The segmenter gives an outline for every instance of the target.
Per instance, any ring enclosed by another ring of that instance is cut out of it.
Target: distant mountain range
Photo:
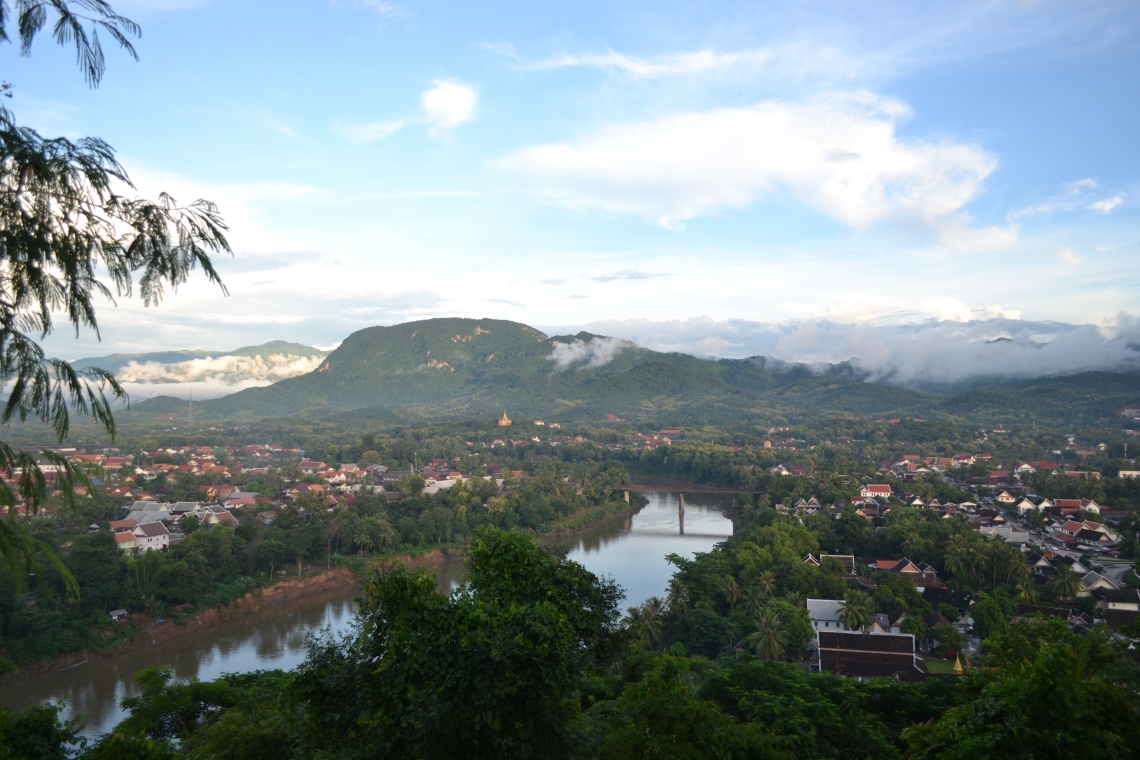
[[[313,365],[312,371],[195,405],[195,417],[237,419],[300,414],[325,416],[341,414],[396,419],[431,417],[463,418],[497,416],[504,411],[524,417],[565,421],[605,419],[607,414],[627,419],[705,419],[725,421],[843,412],[872,417],[921,416],[981,424],[1082,423],[1118,421],[1120,408],[1140,405],[1140,374],[1100,372],[1032,380],[980,383],[939,394],[871,382],[849,363],[806,366],[763,357],[712,360],[642,348],[622,340],[589,334],[550,336],[524,324],[492,319],[431,319],[387,327],[372,327],[355,332],[327,357],[308,347],[279,343],[229,353],[234,356],[288,347]],[[185,400],[161,396],[134,405],[131,417],[142,418],[186,410]],[[190,352],[130,356],[118,355],[91,362],[124,359],[139,363],[142,356],[182,356]]]
[[[252,386],[260,386],[309,372],[319,365],[328,352],[299,344],[280,341],[273,341],[261,345],[241,348],[234,351],[174,351],[131,354],[114,354],[83,359],[72,363],[77,368],[99,367],[113,372],[135,402],[161,392],[188,395],[192,392],[198,399],[221,396]]]
[[[267,359],[276,356],[298,357],[319,359],[325,357],[328,352],[300,344],[283,341],[271,341],[261,345],[245,347],[232,351],[185,350],[129,354],[117,353],[99,357],[84,358],[71,363],[74,368],[79,369],[98,367],[118,374],[128,368],[132,363],[137,365],[158,364],[162,365],[179,364],[194,360],[218,359],[224,357],[238,357]]]

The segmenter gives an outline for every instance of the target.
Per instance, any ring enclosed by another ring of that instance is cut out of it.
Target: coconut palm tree
[[[327,542],[327,568],[331,566],[331,547],[332,541],[344,535],[344,525],[339,519],[334,518],[325,525],[322,532]]]
[[[1007,583],[1013,580],[1023,583],[1030,578],[1032,572],[1024,556],[1020,551],[1012,550],[1007,550],[1006,559]]]
[[[764,596],[769,597],[776,591],[776,578],[775,573],[769,570],[761,573],[757,580],[757,588]]]
[[[756,630],[740,642],[755,650],[756,656],[764,660],[771,660],[778,659],[783,656],[788,639],[788,632],[779,616],[773,611],[769,610],[761,613],[756,619]]]
[[[754,588],[744,591],[742,598],[743,606],[746,613],[751,616],[757,615],[763,608],[770,598],[758,589]]]
[[[795,591],[791,591],[784,594],[781,598],[783,601],[794,607],[805,607],[805,598],[802,593]]]
[[[666,598],[666,603],[669,611],[675,614],[682,614],[687,611],[688,605],[687,592],[679,578],[673,578],[670,583]]]
[[[355,538],[354,540],[358,548],[360,556],[363,556],[365,549],[368,549],[372,547],[374,543],[372,537],[367,532],[361,531]]]
[[[996,589],[997,583],[996,578],[999,570],[1006,565],[1006,544],[995,539],[990,539],[985,545],[985,558],[991,572],[993,585]]]
[[[959,534],[948,541],[945,548],[945,565],[947,570],[953,574],[957,574],[963,571],[967,568],[966,553],[968,546],[967,538]]]
[[[661,614],[664,606],[661,600],[655,596],[640,606],[628,608],[625,623],[637,632],[640,639],[651,644],[660,638],[663,622]]]
[[[1081,589],[1080,580],[1069,565],[1061,565],[1057,570],[1051,585],[1053,590],[1054,597],[1059,600],[1066,601],[1074,601]]]
[[[851,630],[862,630],[871,620],[874,614],[870,599],[865,593],[850,591],[846,595],[842,608],[839,613],[838,621]]]
[[[740,598],[742,592],[734,576],[725,576],[722,582],[722,591],[726,600],[731,607],[735,607],[735,605]]]
[[[1040,594],[1035,583],[1031,581],[1023,581],[1017,585],[1018,594],[1015,599],[1020,603],[1029,604],[1035,604],[1039,599]]]

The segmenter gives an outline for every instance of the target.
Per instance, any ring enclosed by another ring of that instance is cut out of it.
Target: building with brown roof
[[[817,631],[816,640],[817,660],[816,667],[818,671],[856,678],[893,677],[902,680],[913,680],[925,677],[927,672],[923,663],[916,657],[914,636],[909,634],[866,634],[858,632],[830,631]]]

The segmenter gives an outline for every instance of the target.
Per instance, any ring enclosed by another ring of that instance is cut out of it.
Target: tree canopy
[[[184,207],[164,193],[155,201],[131,197],[134,187],[111,146],[97,138],[45,138],[32,128],[18,125],[14,113],[0,106],[0,381],[9,389],[0,422],[33,419],[50,424],[61,441],[67,436],[72,414],[95,417],[112,437],[116,434],[111,399],[127,402],[127,396],[112,374],[97,368],[75,370],[67,361],[47,356],[39,343],[51,333],[60,317],[72,328],[99,331],[94,299],[139,296],[147,306],[158,304],[167,289],[176,290],[199,267],[207,278],[225,291],[210,255],[230,251],[225,224],[213,202],[199,199]],[[75,45],[77,62],[90,86],[97,87],[107,68],[98,32],[106,33],[137,60],[129,37],[141,34],[137,24],[115,13],[105,0],[17,0],[14,16],[6,0],[0,1],[0,42],[9,41],[8,25],[14,21],[23,55],[30,55],[35,37],[50,23],[52,36],[59,45]],[[7,507],[7,519],[0,521],[0,557],[13,576],[23,580],[37,569],[40,556],[49,558],[66,578],[71,577],[47,545],[30,538],[16,520],[18,506],[33,514],[44,505],[53,479],[67,495],[75,482],[88,483],[84,473],[59,455],[18,450],[0,440],[0,471],[16,476],[15,487],[0,480],[0,507]],[[48,473],[40,463],[45,460],[53,466]]]

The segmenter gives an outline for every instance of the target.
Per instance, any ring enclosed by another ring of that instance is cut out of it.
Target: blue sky
[[[1131,2],[779,3],[468,3],[362,0],[124,0],[114,6],[143,25],[139,64],[112,50],[101,88],[87,90],[69,52],[40,39],[27,60],[8,44],[0,52],[18,120],[49,135],[98,135],[116,147],[142,193],[214,199],[230,222],[236,257],[221,264],[231,297],[194,283],[156,310],[125,302],[103,314],[103,343],[58,335],[50,346],[65,357],[162,348],[230,348],[277,338],[328,346],[358,328],[433,316],[491,316],[548,328],[603,324],[623,337],[708,353],[739,354],[753,345],[724,337],[727,324],[770,325],[784,335],[824,324],[852,330],[943,322],[993,325],[970,341],[1018,332],[1010,323],[1092,325],[1107,342],[1132,329],[1140,307],[1140,153],[1134,145],[1140,114],[1140,8]],[[848,343],[811,357],[841,358]]]

